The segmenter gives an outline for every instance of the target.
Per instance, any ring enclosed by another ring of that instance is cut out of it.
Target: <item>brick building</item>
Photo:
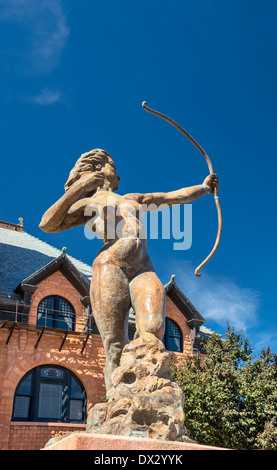
[[[89,300],[89,289],[91,273],[91,267],[42,241],[25,232],[22,225],[0,222],[0,403],[0,449],[5,450],[41,449],[52,436],[85,429],[87,410],[105,397],[105,391],[103,371],[105,362],[105,355],[101,339],[93,317]],[[166,294],[166,331],[164,339],[165,346],[179,360],[199,349],[199,338],[208,335],[210,331],[202,326],[205,320],[179,288],[173,276],[165,286]],[[130,310],[129,329],[129,338],[133,337],[135,330],[135,314]]]

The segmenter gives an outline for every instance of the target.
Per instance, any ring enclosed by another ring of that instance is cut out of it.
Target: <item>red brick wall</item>
[[[30,331],[23,326],[21,329],[15,329],[8,344],[5,344],[10,330],[4,328],[0,329],[0,449],[39,449],[55,434],[72,432],[72,424],[24,423],[11,423],[14,393],[19,382],[26,373],[35,367],[48,364],[62,366],[73,372],[81,381],[87,394],[88,406],[91,406],[100,401],[105,395],[104,379],[103,372],[105,361],[105,356],[101,338],[97,335],[91,335],[82,354],[81,352],[85,338],[85,335],[68,335],[61,351],[59,351],[64,334],[55,333],[50,334],[45,331],[37,348],[34,348],[38,338],[39,330]],[[59,295],[69,300],[75,309],[77,329],[82,330],[84,318],[84,309],[79,292],[74,288],[61,272],[58,271],[38,284],[38,288],[32,297],[32,306],[29,319],[29,325],[35,325],[37,306],[41,299],[49,295]]]
[[[64,425],[61,423],[32,423],[12,422],[9,428],[9,437],[7,446],[7,450],[37,450],[42,449],[51,438],[75,431],[84,431],[86,426],[84,423],[84,425],[68,424]]]
[[[34,347],[38,338],[39,331],[35,329],[37,307],[41,299],[49,295],[59,295],[67,299],[74,307],[76,314],[77,331],[82,331],[84,318],[84,307],[81,301],[81,296],[59,270],[46,279],[39,283],[36,291],[32,297],[32,306],[29,318],[29,325],[34,325],[34,330],[27,330],[23,324],[21,329],[15,329],[8,344],[6,342],[9,332],[6,328],[0,329],[0,449],[5,450],[29,449],[34,450],[42,448],[51,437],[80,429],[84,430],[84,425],[77,425],[58,423],[37,423],[11,422],[13,401],[16,388],[19,382],[26,373],[35,367],[48,364],[62,366],[73,372],[82,383],[86,391],[89,407],[100,401],[105,395],[104,378],[103,371],[105,363],[105,356],[102,342],[99,335],[91,335],[88,341],[83,354],[81,352],[85,335],[68,335],[61,351],[59,351],[64,334],[55,333],[50,334],[45,331],[37,348]],[[183,332],[183,348],[184,354],[191,354],[191,347],[190,330],[186,323],[186,319],[167,296],[166,315],[177,323]],[[185,356],[180,353],[173,353],[178,360]]]

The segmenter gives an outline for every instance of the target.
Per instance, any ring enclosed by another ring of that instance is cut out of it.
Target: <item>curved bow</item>
[[[189,133],[178,124],[167,116],[148,107],[145,100],[142,104],[143,108],[150,113],[159,117],[165,120],[171,124],[187,137],[200,152],[203,156],[207,162],[210,174],[214,174],[213,166],[210,159],[206,153],[203,149]],[[217,193],[217,189],[215,186],[214,191],[214,197],[218,215],[218,230],[216,240],[213,249],[203,262],[196,268],[195,273],[196,277],[201,277],[200,270],[213,256],[217,249],[220,241],[222,229],[222,215],[221,208],[219,200]]]

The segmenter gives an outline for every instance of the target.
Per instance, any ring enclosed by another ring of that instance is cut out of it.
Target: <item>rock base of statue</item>
[[[163,343],[152,334],[146,333],[126,345],[123,351],[119,367],[112,373],[112,387],[107,394],[107,401],[96,405],[89,411],[86,431],[89,433],[146,438],[185,442],[195,442],[186,437],[184,425],[185,418],[183,410],[184,397],[179,386],[172,381],[170,369],[170,355],[165,349]]]

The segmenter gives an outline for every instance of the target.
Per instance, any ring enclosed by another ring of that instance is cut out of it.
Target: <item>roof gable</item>
[[[16,287],[15,292],[21,293],[25,290],[24,286],[35,285],[58,270],[62,272],[62,273],[68,280],[78,291],[83,297],[89,295],[89,289],[90,285],[87,279],[86,280],[75,266],[69,259],[65,253],[62,253],[61,255],[28,277],[21,281],[19,285]]]
[[[165,288],[166,294],[174,303],[181,312],[186,317],[188,326],[191,328],[200,326],[206,321],[203,317],[185,295],[175,282],[175,275],[172,275],[169,283],[164,286]]]

